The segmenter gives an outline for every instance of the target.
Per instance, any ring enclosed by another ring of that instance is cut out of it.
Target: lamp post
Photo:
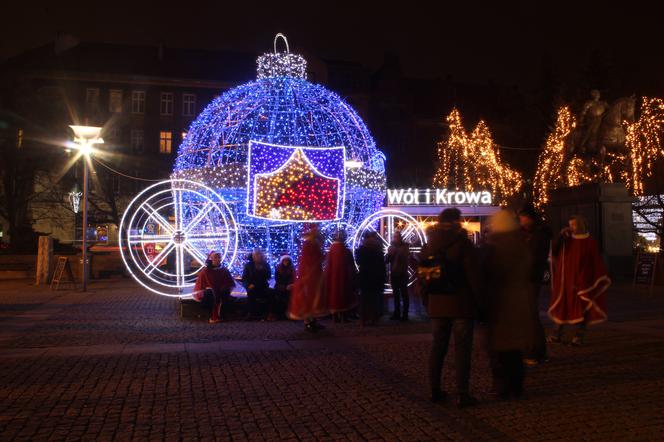
[[[84,160],[83,189],[82,226],[82,290],[87,292],[87,279],[88,275],[87,254],[87,224],[88,194],[89,156],[93,153],[93,144],[103,144],[103,139],[99,137],[102,127],[81,126],[71,125],[69,126],[74,132],[74,140]]]

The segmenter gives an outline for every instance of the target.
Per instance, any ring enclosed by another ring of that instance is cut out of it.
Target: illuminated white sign
[[[388,205],[491,205],[493,201],[491,193],[487,191],[465,192],[467,191],[457,191],[445,189],[388,189]]]

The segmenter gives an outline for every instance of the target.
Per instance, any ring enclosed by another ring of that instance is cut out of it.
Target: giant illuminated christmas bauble
[[[365,218],[382,207],[386,184],[384,156],[376,147],[375,143],[362,119],[342,98],[324,87],[306,80],[306,63],[303,58],[288,51],[277,53],[275,40],[275,52],[258,58],[258,79],[227,91],[211,102],[191,125],[178,151],[173,177],[192,180],[213,188],[232,209],[240,235],[240,252],[260,248],[275,257],[285,253],[295,254],[298,239],[304,223],[319,223],[323,232],[334,232],[337,227],[349,229],[359,225]]]

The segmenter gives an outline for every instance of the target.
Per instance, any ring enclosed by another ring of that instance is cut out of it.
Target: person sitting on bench
[[[248,304],[249,311],[246,318],[247,320],[260,319],[265,319],[267,315],[271,302],[272,293],[269,287],[269,281],[271,277],[271,269],[263,253],[260,249],[255,249],[249,257],[247,262],[244,267],[242,277],[242,283],[247,292]]]
[[[211,312],[208,323],[217,323],[221,321],[221,308],[223,304],[229,303],[232,299],[230,295],[231,289],[235,286],[235,282],[227,268],[221,265],[221,254],[212,250],[208,256],[206,263],[206,267],[199,272],[192,295],[195,300],[209,306]]]

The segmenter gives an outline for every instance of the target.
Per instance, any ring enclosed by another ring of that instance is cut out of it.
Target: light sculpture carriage
[[[140,217],[125,214],[120,230],[126,263],[134,275],[152,280],[156,271],[161,279],[144,284],[154,291],[173,295],[192,285],[196,270],[211,250],[221,251],[226,265],[236,274],[241,270],[242,258],[256,248],[261,248],[272,262],[282,254],[297,255],[301,233],[306,223],[317,223],[328,241],[339,230],[346,231],[349,245],[358,243],[358,239],[367,229],[382,232],[380,211],[384,201],[386,188],[385,157],[378,149],[362,119],[344,100],[324,87],[306,80],[306,62],[300,55],[290,54],[286,38],[279,33],[275,39],[275,52],[258,57],[258,79],[226,91],[210,103],[191,125],[179,149],[172,176],[172,201],[161,203],[161,210],[170,211],[176,215],[159,214],[141,206],[140,201],[150,198],[149,192],[142,192],[132,210],[140,212]],[[160,274],[154,259],[167,262],[166,246],[177,256],[171,271]],[[410,230],[418,247],[424,237],[415,220],[407,219],[413,226]],[[133,252],[145,244],[155,244],[155,240],[163,241],[152,254]],[[175,223],[191,226],[183,239],[175,235],[180,229]],[[281,36],[286,46],[285,52],[277,52],[277,42]],[[144,228],[156,226],[158,231],[151,238]],[[201,186],[197,193],[192,191],[195,185]],[[230,247],[234,250],[217,250]]]

